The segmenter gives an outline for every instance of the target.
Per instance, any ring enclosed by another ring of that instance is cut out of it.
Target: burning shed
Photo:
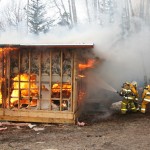
[[[19,45],[0,45],[0,120],[32,122],[62,123],[75,123],[79,113],[80,107],[85,96],[86,90],[86,86],[83,81],[85,76],[84,73],[84,69],[92,66],[94,62],[94,57],[95,57],[92,53],[93,44],[60,45],[33,45],[21,44]]]

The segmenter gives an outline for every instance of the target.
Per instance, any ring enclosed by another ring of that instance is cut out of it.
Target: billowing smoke
[[[107,89],[105,88],[108,87],[108,90],[113,92],[110,87],[115,88],[113,89],[119,90],[123,82],[128,81],[136,80],[141,87],[143,84],[145,74],[149,78],[150,73],[149,68],[150,61],[149,56],[150,51],[149,50],[149,45],[150,47],[149,41],[150,35],[149,31],[145,29],[141,31],[130,35],[122,39],[121,33],[121,29],[115,25],[110,27],[101,28],[100,26],[92,25],[90,26],[79,26],[74,29],[70,31],[66,30],[67,29],[58,28],[44,35],[39,36],[38,38],[30,35],[25,35],[25,33],[20,33],[6,32],[1,35],[0,43],[9,44],[18,44],[23,43],[30,44],[34,43],[49,44],[65,44],[94,43],[94,51],[96,56],[105,60],[102,65],[93,70],[89,74],[88,82],[90,83],[89,87],[89,91],[93,91],[94,88],[94,93],[101,88]],[[107,87],[102,87],[102,85],[96,83],[104,83],[105,81],[107,85],[111,87],[106,86]]]
[[[137,81],[138,83],[138,88],[140,88],[144,86],[145,80],[144,82],[144,78],[146,75],[149,83],[150,73],[149,67],[150,61],[149,57],[150,53],[149,48],[150,47],[149,40],[150,36],[150,32],[146,29],[134,34],[125,38],[120,38],[118,33],[116,29],[109,30],[108,28],[103,37],[102,33],[99,39],[99,43],[97,40],[95,43],[95,52],[101,59],[101,56],[105,60],[102,65],[91,72],[90,73],[88,80],[88,86],[89,90],[88,91],[90,94],[89,101],[98,102],[103,105],[104,104],[105,106],[109,106],[114,102],[122,100],[122,98],[113,91],[116,90],[120,90],[121,86],[126,81],[132,82],[130,81]],[[107,114],[109,114],[108,111]]]
[[[122,82],[135,80],[138,81],[140,86],[143,86],[142,82],[144,81],[144,77],[145,75],[149,78],[150,73],[149,70],[149,53],[150,53],[149,48],[149,35],[150,37],[149,31],[142,31],[142,32],[134,34],[131,36],[125,39],[119,39],[113,43],[113,40],[117,37],[112,37],[112,41],[110,40],[109,40],[100,46],[96,46],[95,50],[96,54],[105,58],[105,61],[101,67],[101,69],[98,69],[103,78],[107,80],[113,87],[117,89],[121,86]]]

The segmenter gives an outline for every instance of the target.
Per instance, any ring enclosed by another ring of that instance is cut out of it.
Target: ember
[[[78,77],[83,78],[87,76],[84,75],[78,75]]]
[[[62,107],[63,110],[67,110],[68,104],[67,106],[67,101],[63,101],[62,105],[63,109]]]

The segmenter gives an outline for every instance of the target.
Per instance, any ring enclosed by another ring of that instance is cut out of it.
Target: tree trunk
[[[147,0],[146,7],[146,9],[145,20],[148,25],[150,25],[150,0]]]
[[[97,21],[97,0],[94,0],[94,21]]]
[[[71,8],[71,4],[70,0],[68,0],[69,11],[71,24],[71,28],[73,25],[73,21]]]
[[[27,35],[29,31],[28,32],[29,28],[28,30],[29,23],[29,20],[28,13],[27,14]],[[29,9],[29,0],[27,0],[27,13]]]
[[[89,23],[91,22],[89,10],[88,4],[88,0],[85,0],[86,4],[86,7],[88,19]]]
[[[140,16],[143,20],[144,16],[144,0],[141,0],[140,5]]]
[[[71,0],[72,13],[73,17],[72,15],[73,19],[73,21],[76,26],[77,22],[77,15],[76,11],[75,0]]]

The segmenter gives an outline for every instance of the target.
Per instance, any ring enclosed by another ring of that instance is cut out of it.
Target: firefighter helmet
[[[122,88],[125,89],[130,89],[130,83],[128,82],[124,82]]]
[[[150,85],[148,85],[144,88],[147,89],[149,89],[150,87]]]
[[[124,82],[122,88],[125,88],[131,84],[128,82]]]
[[[125,84],[129,85],[130,83],[129,82],[125,82]]]
[[[131,84],[136,87],[137,87],[137,82],[136,81],[132,81],[132,83]]]

